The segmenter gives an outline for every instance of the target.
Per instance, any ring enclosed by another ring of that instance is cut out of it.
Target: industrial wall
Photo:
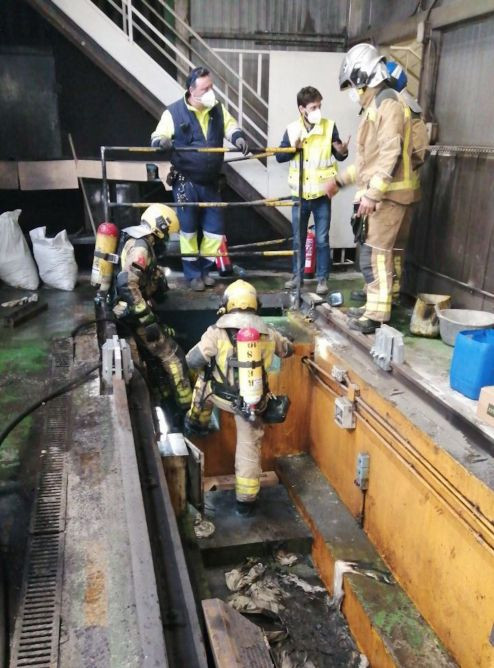
[[[491,65],[494,55],[494,4],[486,2],[465,3],[458,0],[404,0],[397,2],[382,0],[349,0],[348,38],[354,43],[363,37],[385,47],[412,39],[417,35],[417,22],[429,21],[430,29],[424,42],[420,98],[427,119],[436,125],[435,145],[422,174],[423,196],[414,218],[407,256],[406,289],[413,294],[422,291],[453,295],[453,306],[492,310],[494,306],[494,271],[492,267],[494,230],[493,203],[494,128],[491,118],[494,71]]]
[[[440,51],[432,113],[438,124],[438,144],[423,173],[424,196],[414,221],[409,254],[409,284],[412,291],[423,291],[453,294],[453,306],[492,310],[494,306],[494,217],[492,213],[494,209],[494,129],[491,118],[494,73],[491,64],[494,57],[494,16],[455,25],[441,33],[439,41]]]

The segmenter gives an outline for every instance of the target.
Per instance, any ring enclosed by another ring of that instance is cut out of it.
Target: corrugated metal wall
[[[252,36],[257,33],[261,39],[263,35],[312,35],[322,37],[326,35],[342,34],[346,26],[347,10],[347,0],[246,0],[242,1],[228,0],[190,0],[190,14],[191,24],[197,32],[205,36],[223,36],[235,39],[237,35]]]
[[[494,124],[492,118],[493,111],[492,96],[494,87],[494,15],[481,21],[476,21],[445,32],[443,36],[435,103],[436,115],[439,122],[439,139],[442,144],[485,145],[494,146]]]
[[[409,284],[413,291],[452,294],[454,306],[494,310],[494,193],[494,155],[471,154],[455,155],[438,155],[430,157],[424,168],[422,200],[415,215],[409,246]]]
[[[350,38],[354,38],[372,28],[379,28],[383,27],[387,24],[407,19],[418,11],[428,10],[434,0],[349,0],[349,10],[348,33]],[[435,7],[439,7],[458,0],[439,0],[435,3]]]

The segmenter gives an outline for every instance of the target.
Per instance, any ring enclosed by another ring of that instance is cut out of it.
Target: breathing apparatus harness
[[[225,329],[233,349],[233,353],[227,360],[227,370],[226,375],[217,363],[214,356],[205,368],[204,375],[204,384],[203,395],[200,400],[201,407],[211,394],[215,395],[231,404],[234,412],[248,421],[255,421],[256,417],[261,417],[265,423],[281,423],[285,421],[290,404],[289,398],[285,395],[275,396],[269,389],[267,373],[264,368],[262,360],[249,362],[238,361],[237,338],[238,329]],[[239,368],[257,368],[262,367],[263,394],[261,400],[254,406],[247,404],[240,392],[239,385]],[[234,379],[233,386],[228,382],[229,369],[233,369]],[[221,378],[221,382],[215,379],[213,375],[215,368]],[[206,387],[209,382],[211,386],[211,393],[205,396]]]

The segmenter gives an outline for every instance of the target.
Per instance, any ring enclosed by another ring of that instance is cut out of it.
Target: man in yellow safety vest
[[[298,207],[293,207],[292,212],[293,246],[294,251],[293,264],[293,276],[284,286],[291,289],[296,287],[298,276],[303,284],[305,248],[308,224],[311,212],[314,218],[316,241],[316,277],[318,281],[316,292],[321,295],[326,294],[328,290],[327,280],[330,274],[331,262],[329,239],[329,232],[331,216],[331,202],[326,196],[325,188],[328,182],[337,172],[337,165],[335,159],[339,161],[345,160],[348,154],[348,143],[341,142],[337,128],[333,120],[323,118],[321,112],[322,96],[316,88],[308,86],[301,89],[297,95],[299,118],[288,125],[279,147],[294,147],[303,149],[303,190],[300,213]],[[276,158],[279,163],[290,160],[288,181],[291,193],[294,198],[299,197],[299,154],[277,154]]]

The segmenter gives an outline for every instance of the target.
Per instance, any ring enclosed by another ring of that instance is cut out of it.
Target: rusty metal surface
[[[150,533],[158,584],[159,602],[164,628],[169,665],[194,668],[207,668],[207,661],[204,643],[184,553],[157,445],[154,431],[150,400],[146,385],[142,377],[137,372],[131,380],[129,401],[142,479],[147,481],[146,492],[144,498],[146,505],[146,516]]]
[[[38,482],[35,502],[31,518],[22,593],[14,631],[10,664],[11,668],[29,665],[35,668],[40,668],[58,665],[64,544],[65,540],[67,476],[66,463],[66,453],[69,430],[71,405],[67,396],[62,396],[51,402],[45,411],[43,438],[45,446]],[[69,379],[71,371],[71,350],[68,340],[62,340],[53,348],[51,382],[56,385]]]
[[[124,386],[116,388],[116,394],[103,396],[99,394],[99,378],[73,391],[74,417],[68,461],[68,517],[64,562],[64,579],[62,597],[62,634],[60,648],[60,666],[127,666],[132,667],[168,665],[157,598],[157,589],[149,542]],[[86,341],[76,348],[76,354],[86,360],[98,351]]]

